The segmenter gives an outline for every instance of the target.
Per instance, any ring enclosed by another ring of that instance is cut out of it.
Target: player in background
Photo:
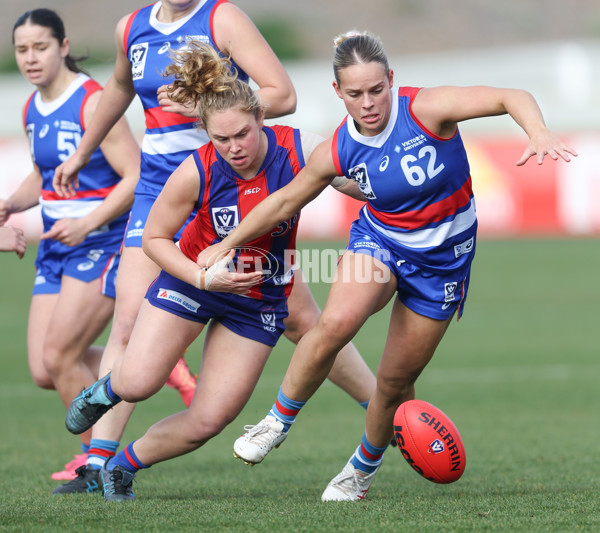
[[[112,371],[74,399],[66,418],[67,429],[75,433],[86,430],[103,414],[123,399],[136,402],[146,399],[157,391],[182,352],[207,328],[197,388],[190,407],[153,425],[143,437],[131,443],[103,466],[102,475],[105,499],[111,501],[134,500],[132,484],[136,471],[195,450],[222,431],[239,413],[250,397],[273,347],[285,328],[284,321],[288,313],[287,300],[294,283],[293,265],[286,262],[286,251],[295,249],[298,215],[271,230],[264,236],[207,270],[198,268],[194,258],[209,244],[220,241],[250,210],[270,193],[288,184],[300,170],[316,143],[313,135],[285,126],[264,127],[264,108],[257,93],[246,83],[232,74],[229,61],[205,43],[191,43],[187,49],[178,53],[167,72],[175,75],[174,88],[180,101],[196,105],[211,142],[192,153],[170,177],[151,209],[143,239],[145,252],[163,269],[148,290],[125,353],[114,363]],[[180,241],[174,243],[174,237],[193,211],[196,217],[186,226]],[[218,216],[225,211],[233,212],[231,225],[224,228]],[[362,195],[353,183],[342,177],[340,187]],[[256,265],[268,266],[270,275],[264,278]]]
[[[142,146],[140,181],[137,186],[117,280],[117,300],[110,337],[102,360],[100,375],[106,374],[113,366],[115,360],[124,353],[147,288],[161,270],[142,250],[142,236],[148,213],[168,177],[186,157],[208,141],[206,130],[196,128],[197,112],[170,100],[165,89],[165,79],[162,74],[170,63],[170,50],[185,49],[193,39],[207,42],[222,54],[230,57],[240,80],[251,78],[258,86],[257,94],[263,106],[266,119],[294,112],[296,104],[296,94],[290,79],[276,56],[251,20],[235,5],[224,0],[188,1],[163,0],[122,18],[116,28],[117,56],[114,73],[107,85],[97,113],[75,154],[57,169],[54,182],[56,190],[65,197],[72,193],[78,171],[113,123],[123,114],[136,94],[140,97],[146,117],[146,131]],[[62,490],[76,492],[87,490],[88,482],[97,481],[99,468],[106,459],[114,455],[134,405],[123,402],[104,417],[93,430],[92,449],[88,462],[89,470]],[[375,387],[375,378],[353,345],[343,347],[339,362],[330,378],[365,407]],[[320,311],[306,284],[299,274],[288,302],[290,313],[286,323],[286,337],[295,343],[317,321]],[[174,237],[180,239],[180,231]]]
[[[100,98],[101,86],[78,68],[78,59],[71,56],[62,20],[53,10],[35,9],[20,16],[14,26],[12,36],[17,64],[22,74],[36,89],[26,103],[23,116],[33,161],[33,170],[8,199],[0,199],[0,225],[4,224],[11,214],[21,212],[41,203],[43,230],[35,264],[37,269],[29,313],[27,338],[29,367],[34,383],[43,389],[55,389],[63,402],[70,402],[73,395],[97,379],[102,347],[91,345],[108,324],[114,308],[114,278],[119,262],[119,252],[139,170],[138,146],[124,118],[118,121],[80,173],[80,189],[68,200],[57,196],[52,187],[54,169],[75,151]],[[82,453],[66,464],[64,470],[53,474],[52,479],[73,479],[76,468],[84,464],[90,441],[90,431],[81,436]],[[17,252],[24,252],[21,241]]]
[[[329,372],[340,346],[350,341],[369,317],[384,307],[395,294],[386,343],[377,371],[377,389],[367,409],[365,431],[358,447],[339,475],[330,482],[322,496],[322,501],[354,501],[363,499],[381,463],[392,434],[394,412],[402,402],[415,397],[415,382],[433,355],[453,316],[461,316],[468,288],[471,264],[475,251],[477,223],[468,160],[458,129],[459,121],[508,113],[530,138],[527,147],[516,165],[521,166],[534,156],[540,165],[546,157],[568,161],[577,153],[549,132],[535,99],[525,90],[478,87],[394,88],[393,75],[381,42],[371,35],[352,32],[336,39],[334,62],[334,88],[349,113],[330,139],[317,147],[304,169],[289,185],[271,195],[245,217],[236,230],[218,244],[204,251],[198,258],[199,266],[261,235],[282,220],[288,220],[325,188],[333,176],[344,175],[357,181],[368,201],[352,226],[348,247],[340,262],[319,322],[298,344],[270,414],[234,443],[234,453],[249,464],[260,463],[269,451],[283,441],[302,406],[314,394]]]
[[[27,244],[24,232],[19,228],[11,226],[0,226],[0,251],[13,251],[17,253],[19,260],[23,258],[26,251],[26,246]]]

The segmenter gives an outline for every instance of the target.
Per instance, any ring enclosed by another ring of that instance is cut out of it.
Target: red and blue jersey
[[[408,261],[427,269],[460,269],[473,258],[477,222],[468,159],[459,131],[451,138],[442,138],[427,130],[412,113],[411,105],[420,88],[404,87],[393,91],[392,108],[386,129],[376,136],[366,137],[359,133],[353,120],[348,116],[336,130],[332,146],[332,154],[337,172],[355,180],[368,200],[360,215]]]
[[[100,149],[95,150],[89,162],[78,174],[79,186],[73,198],[60,198],[54,190],[52,184],[55,168],[71,156],[75,151],[85,130],[84,117],[84,107],[89,96],[102,88],[99,84],[84,74],[79,74],[60,97],[51,102],[43,102],[39,92],[35,91],[27,101],[23,115],[23,120],[29,139],[32,157],[42,176],[42,185],[40,197],[45,232],[58,220],[64,218],[80,218],[88,214],[99,206],[120,180],[119,176],[109,164]],[[109,225],[93,232],[89,235],[113,230],[119,232],[122,237],[127,219],[127,213],[112,221]]]
[[[161,5],[160,1],[132,13],[128,21],[124,34],[124,49],[130,62],[134,88],[141,101],[145,115],[146,130],[142,145],[141,160],[140,183],[160,190],[170,175],[184,159],[200,146],[208,142],[206,131],[197,129],[197,119],[163,111],[158,103],[157,92],[159,87],[169,84],[173,79],[162,76],[167,67],[172,61],[170,52],[183,48],[191,41],[201,41],[218,50],[213,31],[213,17],[218,6],[228,0],[201,0],[193,11],[185,17],[172,23],[163,23],[156,18]],[[248,81],[248,76],[233,63],[241,80]]]
[[[179,244],[184,254],[194,261],[202,250],[226,237],[253,208],[270,194],[288,184],[305,165],[299,130],[284,126],[263,127],[268,139],[268,150],[262,166],[254,178],[244,180],[227,164],[210,143],[195,151],[193,155],[200,175],[200,185],[196,217],[185,229]],[[295,249],[295,244],[298,218],[298,214],[246,245],[236,255],[237,271],[263,270],[264,276],[262,283],[252,289],[248,296],[261,300],[275,300],[286,298],[291,291],[293,280],[292,254],[285,251]]]

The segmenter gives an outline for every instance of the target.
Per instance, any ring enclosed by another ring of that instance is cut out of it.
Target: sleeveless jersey
[[[171,78],[165,78],[162,74],[171,62],[170,51],[183,48],[192,40],[203,42],[218,50],[213,33],[213,18],[216,8],[228,0],[201,0],[195,10],[182,19],[172,23],[163,23],[157,20],[156,16],[161,6],[160,2],[147,6],[133,13],[128,20],[124,34],[124,49],[130,62],[134,88],[140,99],[144,109],[146,129],[141,151],[140,183],[160,190],[170,175],[184,159],[200,146],[208,143],[208,136],[204,130],[199,130],[196,126],[198,120],[174,113],[164,112],[158,103],[157,94],[158,87],[171,83]],[[234,64],[241,80],[248,81],[248,76]]]
[[[270,194],[288,184],[305,165],[299,130],[284,126],[263,127],[268,139],[268,150],[264,161],[257,175],[251,179],[241,179],[216,151],[211,142],[193,153],[200,176],[200,188],[195,219],[186,226],[179,244],[182,251],[189,258],[195,260],[198,254],[209,245],[219,242],[234,230],[247,213]],[[285,250],[295,250],[297,225],[299,213],[259,238],[245,245],[236,257],[237,272],[247,272],[261,269],[264,273],[263,282],[252,289],[248,296],[260,300],[277,300],[288,297],[293,285],[293,254]]]
[[[60,218],[80,218],[88,214],[99,206],[120,180],[118,174],[111,168],[100,149],[93,153],[89,163],[79,173],[79,187],[73,198],[60,198],[54,190],[52,184],[55,168],[71,156],[75,151],[85,130],[83,112],[88,96],[102,88],[99,84],[84,74],[79,74],[62,95],[52,102],[43,102],[38,91],[34,92],[26,103],[23,115],[24,124],[29,138],[32,157],[40,172],[43,180],[40,198],[45,232]],[[111,230],[120,231],[122,237],[128,214],[123,214],[108,225],[89,234],[89,236]]]
[[[347,116],[335,132],[332,147],[332,154],[337,172],[357,181],[368,202],[359,215],[397,250],[399,255],[414,264],[434,270],[459,269],[469,263],[473,256],[477,224],[469,165],[463,143],[459,133],[447,139],[437,136],[426,129],[411,112],[411,103],[420,89],[404,87],[399,89],[392,99],[392,109],[386,129],[376,136],[366,137],[359,133],[351,117]]]

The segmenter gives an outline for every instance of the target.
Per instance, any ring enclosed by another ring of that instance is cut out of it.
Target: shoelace
[[[277,432],[272,429],[269,424],[265,422],[262,422],[256,425],[248,425],[244,426],[244,429],[247,433],[246,437],[258,438],[261,444],[265,445],[269,444],[273,437],[277,436]]]
[[[112,491],[110,492],[113,494],[127,494],[128,490],[131,486],[135,478],[131,480],[130,484],[124,485],[122,481],[123,479],[123,472],[116,470],[112,470],[110,473],[110,478]]]

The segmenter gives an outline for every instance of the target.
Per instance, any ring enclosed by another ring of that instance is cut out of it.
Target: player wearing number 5
[[[362,441],[341,473],[330,482],[321,499],[356,501],[365,497],[392,435],[393,415],[400,404],[415,397],[414,383],[431,358],[454,315],[460,317],[465,302],[474,252],[477,223],[468,160],[457,126],[459,121],[508,113],[529,135],[529,145],[516,165],[522,165],[534,155],[540,165],[546,156],[567,161],[576,153],[553,136],[546,127],[538,105],[530,94],[520,90],[480,87],[394,88],[393,74],[380,41],[371,35],[352,33],[338,39],[334,58],[335,90],[349,113],[332,138],[316,148],[306,166],[291,183],[268,197],[243,219],[238,228],[220,243],[204,251],[197,261],[201,267],[214,255],[250,241],[297,212],[323,190],[335,175],[342,174],[357,180],[368,201],[353,224],[347,251],[342,257],[323,312],[316,326],[303,337],[293,356],[276,401],[267,417],[234,443],[234,453],[249,463],[258,463],[285,438],[300,409],[325,379],[340,347],[354,337],[369,316],[381,309],[395,294],[387,340],[377,372],[377,389],[369,404]]]
[[[115,294],[114,278],[119,261],[119,252],[139,170],[138,146],[124,119],[119,121],[80,174],[80,188],[75,196],[67,200],[59,198],[52,187],[54,169],[74,152],[100,97],[101,87],[78,68],[76,59],[71,56],[62,20],[55,12],[48,9],[37,9],[23,14],[15,23],[13,34],[16,60],[21,73],[36,89],[27,102],[23,116],[33,158],[33,170],[9,199],[0,199],[0,226],[13,214],[40,204],[44,230],[36,261],[37,270],[28,321],[28,358],[30,371],[35,384],[46,389],[56,389],[64,403],[69,401],[83,388],[94,382],[97,377],[102,348],[91,345],[112,318]],[[78,454],[62,471],[53,475],[53,479],[71,479],[83,456]],[[81,437],[84,453],[90,440],[89,432]]]

